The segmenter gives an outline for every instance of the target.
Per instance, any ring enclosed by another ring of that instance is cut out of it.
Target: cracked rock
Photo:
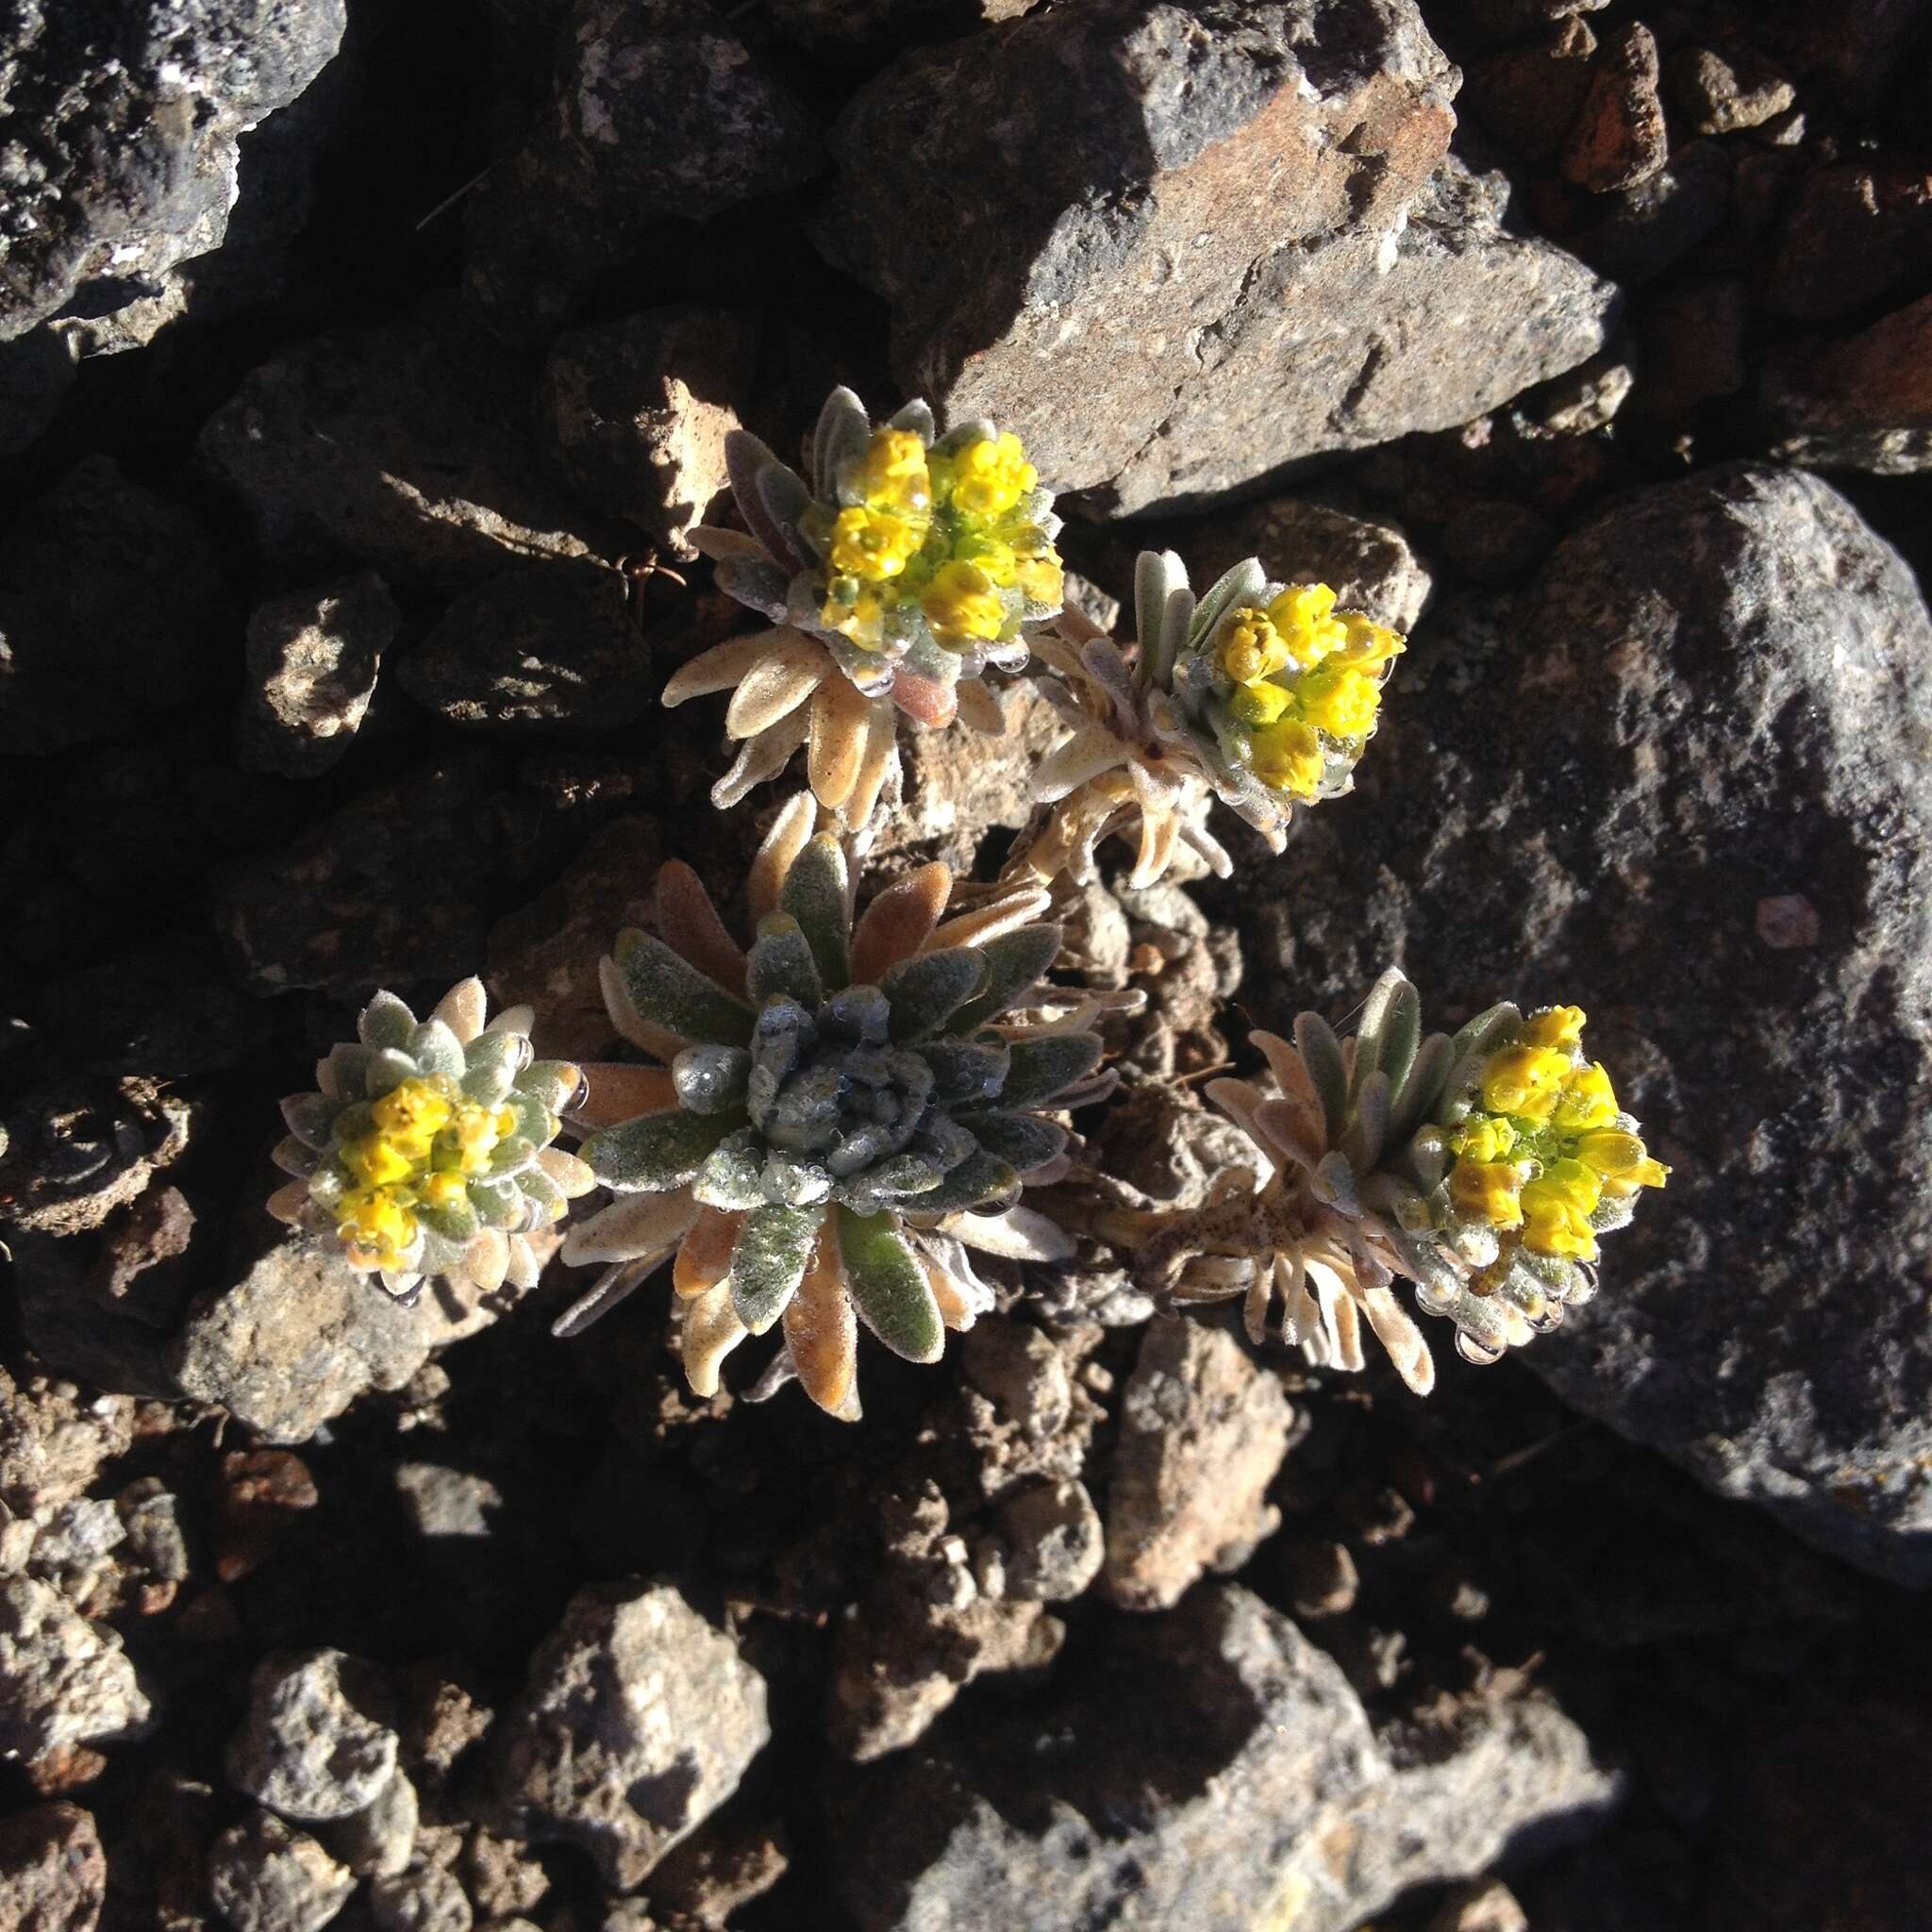
[[[1279,1512],[1265,1502],[1266,1491],[1286,1454],[1292,1412],[1276,1376],[1252,1359],[1231,1335],[1192,1319],[1164,1315],[1150,1324],[1122,1400],[1120,1434],[1106,1509],[1107,1545],[1102,1591],[1124,1608],[1150,1609],[1170,1607],[1208,1569],[1234,1569],[1279,1524]]]
[[[339,1820],[365,1810],[378,1799],[396,1772],[398,1734],[375,1713],[387,1709],[387,1693],[375,1668],[332,1649],[269,1657],[254,1672],[247,1720],[228,1748],[227,1768],[231,1783],[281,1815],[305,1824]]]
[[[532,1843],[567,1841],[582,1847],[614,1889],[639,1886],[661,1856],[726,1800],[769,1736],[764,1680],[740,1656],[732,1640],[705,1621],[672,1587],[633,1583],[594,1586],[573,1598],[562,1622],[533,1657],[524,1694],[500,1724],[495,1742],[495,1781],[501,1830]]]
[[[1195,1592],[1174,1612],[1109,1624],[1079,1677],[1021,1706],[984,1706],[974,1723],[846,1782],[833,1800],[834,1837],[846,1905],[863,1932],[914,1932],[938,1925],[995,1924],[1022,1932],[1103,1924],[1127,1932],[1247,1932],[1258,1925],[1293,1926],[1295,1932],[1349,1932],[1409,1886],[1480,1873],[1507,1846],[1516,1857],[1590,1831],[1616,1799],[1617,1781],[1595,1765],[1582,1731],[1546,1697],[1509,1690],[1442,1703],[1378,1738],[1338,1665],[1247,1591],[1227,1587]]]

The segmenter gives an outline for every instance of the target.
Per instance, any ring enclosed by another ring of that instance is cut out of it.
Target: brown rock
[[[105,1901],[107,1864],[92,1815],[70,1803],[36,1806],[0,1820],[0,1923],[11,1932],[92,1932]]]
[[[1582,108],[1591,84],[1591,61],[1597,50],[1597,37],[1581,18],[1572,14],[1538,42],[1509,48],[1477,64],[1469,76],[1463,97],[1486,130],[1526,159],[1541,162],[1554,158]]]
[[[1663,64],[1663,84],[1670,104],[1691,122],[1699,135],[1717,135],[1762,125],[1791,108],[1796,95],[1791,84],[1759,56],[1745,48],[1718,52],[1707,47],[1691,45],[1677,48]]]
[[[578,1060],[607,1058],[617,1043],[599,988],[598,964],[624,927],[650,924],[651,891],[657,871],[667,855],[659,821],[639,813],[617,819],[591,837],[575,864],[545,893],[499,921],[490,935],[488,979],[492,1001],[499,1005],[531,1003],[537,1010],[536,1043],[542,1055]]]
[[[1924,169],[1861,160],[1823,169],[1806,179],[1777,238],[1776,256],[1765,288],[1766,304],[1783,315],[1812,322],[1829,321],[1867,306],[1906,277],[1932,268],[1932,175]]]
[[[1567,180],[1590,192],[1603,193],[1632,187],[1658,172],[1665,165],[1669,151],[1663,107],[1659,94],[1660,70],[1656,39],[1641,23],[1631,23],[1606,38],[1585,104],[1564,142],[1562,173]]]
[[[573,331],[558,340],[546,365],[539,397],[542,431],[551,454],[575,490],[606,514],[625,518],[677,556],[692,556],[685,536],[728,482],[724,460],[724,438],[740,425],[739,412],[754,371],[758,328],[749,319],[720,308],[666,308]]]
[[[1718,275],[1669,288],[1649,300],[1638,321],[1637,331],[1642,353],[1633,408],[1660,423],[1673,424],[1707,401],[1738,393],[1748,381],[1743,353],[1749,304],[1748,289],[1741,277]]]
[[[1885,475],[1908,474],[1932,467],[1932,297],[1926,297],[1841,341],[1795,345],[1767,356],[1762,377],[1762,405],[1774,440],[1772,454],[1791,462],[1819,467],[1850,467]]]
[[[1206,1571],[1233,1569],[1279,1524],[1279,1514],[1264,1498],[1286,1452],[1292,1413],[1277,1378],[1252,1359],[1231,1335],[1190,1319],[1169,1315],[1151,1324],[1123,1399],[1120,1435],[1106,1511],[1107,1552],[1100,1588],[1123,1608],[1156,1609],[1171,1607]]]

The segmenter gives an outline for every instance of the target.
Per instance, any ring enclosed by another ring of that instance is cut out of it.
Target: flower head
[[[745,744],[713,796],[722,808],[779,770],[804,743],[813,794],[853,830],[864,824],[897,760],[894,707],[924,726],[942,726],[959,713],[980,729],[1002,729],[997,706],[978,677],[988,664],[1017,670],[1028,657],[1023,628],[1057,614],[1064,594],[1051,499],[1016,437],[976,421],[937,439],[931,410],[919,401],[874,426],[856,394],[835,390],[818,420],[806,477],[789,468],[754,436],[734,433],[726,457],[744,532],[701,526],[691,541],[716,561],[719,585],[779,627],[708,650],[666,684],[665,704],[731,688],[727,730]]]
[[[1605,1069],[1583,1057],[1581,1010],[1556,1007],[1524,1017],[1513,1005],[1495,1007],[1453,1036],[1423,1034],[1416,989],[1392,971],[1370,992],[1355,1037],[1343,1042],[1317,1014],[1300,1015],[1292,1042],[1265,1032],[1251,1037],[1268,1061],[1278,1093],[1245,1080],[1218,1079],[1207,1091],[1264,1155],[1267,1172],[1225,1175],[1207,1208],[1173,1218],[1144,1244],[1139,1266],[1150,1283],[1186,1301],[1245,1294],[1249,1330],[1258,1341],[1273,1299],[1283,1302],[1282,1332],[1320,1365],[1360,1368],[1360,1324],[1366,1320],[1412,1390],[1427,1393],[1435,1374],[1424,1338],[1391,1291],[1397,1275],[1413,1281],[1418,1307],[1454,1322],[1459,1353],[1482,1362],[1554,1325],[1594,1292],[1598,1236],[1627,1223],[1641,1189],[1663,1186],[1668,1172],[1646,1152],[1636,1120],[1620,1110]]]
[[[1044,688],[1075,728],[1036,774],[1035,797],[1045,809],[1013,869],[1045,880],[1065,870],[1080,884],[1091,881],[1095,845],[1110,833],[1139,832],[1140,847],[1131,883],[1149,885],[1167,868],[1179,843],[1190,844],[1224,876],[1232,861],[1205,827],[1209,805],[1218,796],[1280,849],[1295,810],[1343,793],[1377,722],[1383,683],[1404,640],[1361,613],[1340,611],[1328,586],[1272,584],[1256,558],[1236,566],[1197,601],[1178,557],[1147,551],[1136,569],[1137,646],[1125,652],[1069,609],[1034,641],[1035,654],[1058,677]]]
[[[337,1045],[317,1068],[318,1090],[282,1102],[290,1135],[275,1150],[276,1164],[298,1178],[273,1197],[270,1209],[290,1223],[338,1241],[352,1267],[377,1274],[391,1293],[410,1296],[425,1278],[443,1277],[492,1290],[508,1278],[518,1287],[534,1287],[540,1262],[529,1240],[562,1219],[568,1202],[594,1184],[581,1161],[551,1144],[581,1078],[575,1065],[533,1058],[527,1008],[508,1009],[486,1026],[483,985],[474,977],[457,986],[420,1024],[400,998],[380,991],[360,1015],[358,1042]]]
[[[931,864],[879,891],[855,926],[845,850],[837,836],[813,832],[813,801],[803,795],[780,816],[755,866],[749,892],[758,936],[741,951],[691,869],[674,860],[656,882],[656,934],[628,930],[604,963],[606,996],[617,1029],[656,1063],[590,1068],[583,1158],[618,1199],[569,1235],[566,1260],[607,1263],[607,1274],[563,1326],[574,1329],[673,1257],[686,1374],[699,1393],[716,1392],[719,1361],[744,1338],[782,1325],[786,1369],[828,1413],[856,1417],[857,1328],[861,1323],[892,1351],[918,1362],[937,1359],[946,1327],[964,1327],[991,1302],[966,1256],[966,1245],[1039,1258],[1063,1257],[1072,1246],[1050,1222],[1016,1205],[1023,1184],[1057,1174],[1068,1135],[1044,1110],[1102,1093],[1101,1045],[1080,1010],[1043,1020],[1041,1012],[1077,998],[1039,984],[1059,952],[1059,928],[1038,923],[1044,891],[1009,891],[949,919],[950,873]]]

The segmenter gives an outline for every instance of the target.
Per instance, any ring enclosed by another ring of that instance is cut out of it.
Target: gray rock
[[[129,1555],[155,1582],[179,1584],[191,1574],[191,1557],[179,1515],[179,1499],[156,1476],[138,1478],[118,1492],[114,1504],[125,1530]]]
[[[68,1802],[34,1806],[0,1820],[0,1922],[16,1932],[93,1932],[106,1896],[107,1866],[92,1814]]]
[[[823,167],[823,148],[808,110],[731,29],[725,15],[693,0],[580,0],[558,44],[549,100],[523,148],[497,165],[465,205],[467,292],[504,335],[531,344],[548,341],[573,315],[600,276],[627,260],[644,245],[654,224],[695,222],[802,183]]]
[[[1021,435],[1047,479],[1119,512],[1208,502],[1307,458],[1464,422],[1599,348],[1613,293],[1560,250],[1505,233],[1501,194],[1444,159],[1455,74],[1407,0],[1296,0],[1213,12],[1110,0],[1033,16],[996,35],[910,55],[859,92],[833,134],[844,173],[817,231],[825,249],[890,300],[900,380],[960,415],[991,415]]]
[[[475,969],[488,931],[486,906],[499,863],[496,834],[486,801],[490,768],[481,753],[442,758],[364,793],[291,845],[237,861],[217,879],[215,921],[251,991],[270,994],[306,986],[365,999],[371,987],[420,979],[452,981]]]
[[[339,1820],[367,1809],[379,1797],[396,1771],[398,1737],[386,1722],[389,1695],[375,1667],[336,1650],[321,1649],[269,1657],[254,1671],[247,1719],[227,1748],[227,1773],[234,1786],[286,1818],[307,1823]]]
[[[1254,389],[1253,365],[1284,348],[1274,327],[1285,258],[1341,240],[1382,245],[1447,147],[1454,72],[1407,0],[1292,0],[1205,15],[1174,6],[1108,0],[1041,12],[999,32],[908,55],[859,92],[832,133],[842,173],[817,231],[823,247],[892,302],[895,358],[902,383],[961,417],[988,413],[1017,432],[1056,487],[1108,491],[1126,509],[1257,476],[1297,454],[1299,421],[1277,425],[1275,396]],[[1240,409],[1241,449],[1220,448],[1197,419]],[[1177,445],[1160,461],[1144,454],[1150,441]]]
[[[428,1285],[411,1307],[401,1306],[372,1278],[350,1269],[333,1243],[306,1237],[286,1241],[260,1256],[234,1284],[199,1300],[173,1346],[171,1360],[182,1391],[195,1400],[219,1404],[271,1443],[300,1443],[367,1391],[401,1389],[437,1350],[490,1324],[497,1308],[467,1290],[460,1294],[443,1283]]]
[[[1208,1569],[1232,1570],[1280,1524],[1279,1511],[1265,1502],[1266,1492],[1286,1453],[1292,1413],[1277,1378],[1257,1363],[1229,1334],[1189,1318],[1164,1315],[1150,1324],[1121,1403],[1120,1432],[1106,1508],[1106,1557],[1102,1591],[1123,1608],[1169,1608]]]
[[[1049,1602],[1070,1601],[1083,1593],[1099,1573],[1106,1550],[1101,1519],[1084,1484],[1074,1480],[1032,1485],[1001,1501],[995,1520],[1004,1553],[1006,1594],[1018,1599]]]
[[[422,1864],[403,1873],[375,1879],[369,1888],[370,1913],[380,1932],[470,1932],[474,1923],[473,1907],[456,1874],[446,1868]]]
[[[1602,1294],[1524,1357],[1574,1405],[1676,1459],[1724,1494],[1754,1500],[1825,1549],[1902,1581],[1932,1581],[1932,1348],[1909,1291],[1932,1247],[1932,1164],[1923,1144],[1932,1071],[1932,879],[1927,876],[1932,621],[1905,564],[1824,481],[1767,465],[1730,465],[1623,498],[1565,541],[1515,598],[1447,599],[1399,670],[1357,798],[1314,818],[1253,903],[1246,943],[1273,971],[1248,992],[1259,1023],[1279,1027],[1310,1003],[1340,1018],[1385,965],[1403,962],[1421,983],[1432,1024],[1452,1024],[1498,997],[1578,1003],[1593,1017],[1590,1041],[1676,1173],[1628,1229],[1605,1242]]]
[[[46,1519],[35,1537],[28,1573],[57,1585],[71,1600],[83,1601],[92,1593],[93,1583],[111,1555],[125,1541],[126,1533],[113,1500],[104,1498],[81,1498],[63,1505]]]
[[[257,607],[247,625],[248,683],[239,720],[239,760],[244,769],[308,778],[328,770],[347,752],[369,707],[382,658],[402,625],[400,613],[381,578],[374,571],[271,599]]]
[[[1761,379],[1761,406],[1774,456],[1809,466],[1852,468],[1890,476],[1932,469],[1932,296],[1927,296],[1842,341],[1801,343],[1774,350],[1765,358]]]
[[[93,455],[75,463],[49,493],[11,517],[0,544],[0,752],[39,756],[123,732],[158,710],[194,699],[223,675],[233,611],[213,548],[193,515],[123,476],[110,458]]]
[[[77,1498],[91,1486],[103,1463],[126,1452],[131,1443],[133,1404],[117,1396],[86,1399],[74,1384],[37,1374],[17,1382],[0,1368],[0,1503],[22,1516],[34,1516]]]
[[[412,320],[365,331],[320,336],[296,345],[252,372],[203,429],[197,449],[201,466],[240,500],[259,549],[277,566],[293,571],[373,567],[392,586],[452,593],[492,576],[513,562],[615,554],[593,516],[542,475],[523,425],[501,398],[495,373],[475,367],[456,333]]]
[[[320,1834],[327,1849],[359,1877],[394,1877],[408,1871],[418,1839],[421,1807],[413,1782],[399,1769],[366,1808],[320,1827]]]
[[[67,309],[92,320],[113,346],[146,341],[154,327],[137,321],[102,332],[98,322],[133,307],[169,318],[168,284],[174,268],[220,245],[238,192],[239,137],[296,98],[335,55],[345,25],[345,0],[308,0],[266,8],[251,0],[192,0],[177,5],[126,4],[77,13],[34,1],[10,16],[0,56],[0,97],[11,109],[3,124],[9,153],[0,214],[8,243],[0,275],[0,339],[10,339]]]
[[[649,652],[628,610],[623,583],[611,571],[551,567],[514,568],[458,596],[418,648],[400,659],[396,676],[411,698],[453,725],[503,736],[591,738],[628,729],[655,708]]]
[[[434,1463],[410,1461],[396,1467],[393,1479],[405,1511],[416,1532],[425,1537],[473,1539],[491,1535],[491,1515],[502,1507],[503,1498],[497,1486],[485,1476]]]
[[[530,1842],[569,1841],[587,1851],[609,1886],[626,1890],[640,1884],[659,1857],[727,1799],[769,1737],[764,1679],[741,1657],[734,1642],[701,1617],[669,1586],[628,1582],[580,1591],[532,1660],[524,1694],[500,1723],[494,1745],[499,1829]]]
[[[1616,1796],[1616,1782],[1592,1763],[1585,1737],[1555,1705],[1534,1693],[1450,1703],[1402,1731],[1378,1740],[1337,1664],[1244,1590],[1200,1591],[1169,1615],[1108,1625],[1080,1683],[1018,1707],[987,1707],[925,1747],[850,1780],[834,1802],[836,1860],[847,1906],[863,1932],[932,1932],[939,1927],[992,1924],[1031,1932],[1103,1924],[1128,1932],[1246,1932],[1257,1925],[1292,1925],[1295,1932],[1348,1932],[1408,1886],[1481,1872],[1507,1844],[1517,1857],[1589,1830]]]
[[[689,558],[688,533],[729,483],[724,460],[724,439],[735,427],[754,373],[758,338],[755,321],[726,309],[685,307],[657,309],[573,331],[557,341],[546,364],[539,398],[541,430],[550,454],[572,487],[597,509],[635,524],[668,551]]]
[[[1385,520],[1357,514],[1324,502],[1278,496],[1178,528],[1164,540],[1183,557],[1194,584],[1202,589],[1244,557],[1258,557],[1274,579],[1293,582],[1324,582],[1335,590],[1341,607],[1359,610],[1405,634],[1413,628],[1426,606],[1433,587],[1431,575],[1397,525]]]
[[[1664,90],[1673,106],[1690,120],[1699,135],[1720,135],[1761,125],[1790,108],[1796,97],[1791,84],[1760,58],[1746,49],[1717,51],[1699,45],[1686,45],[1674,52],[1663,64]]]
[[[115,1630],[80,1615],[53,1586],[29,1576],[0,1578],[0,1757],[41,1757],[72,1744],[115,1740],[138,1730],[150,1716],[150,1706]]]
[[[209,1850],[208,1863],[208,1892],[215,1907],[233,1932],[319,1932],[334,1919],[357,1886],[351,1871],[335,1861],[315,1839],[297,1831],[267,1812],[258,1811],[218,1835]]]

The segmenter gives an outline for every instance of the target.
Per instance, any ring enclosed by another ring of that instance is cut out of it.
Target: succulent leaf
[[[923,1269],[890,1214],[861,1216],[841,1206],[836,1210],[840,1252],[854,1307],[862,1322],[886,1347],[908,1360],[924,1364],[938,1360],[943,1350],[944,1331],[937,1303]]]

